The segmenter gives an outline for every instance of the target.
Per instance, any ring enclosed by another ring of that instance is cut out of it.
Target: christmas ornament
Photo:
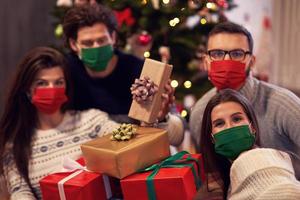
[[[56,5],[56,6],[61,7],[71,7],[73,3],[72,0],[57,0]]]
[[[197,15],[189,16],[186,21],[186,26],[191,29],[195,27],[195,26],[199,24],[200,20],[200,16],[196,14]]]
[[[142,59],[146,58],[145,57],[145,53],[150,51],[150,50],[152,46],[152,37],[149,43],[143,46],[139,40],[140,33],[136,33],[134,34],[127,38],[126,48],[127,52],[132,54]]]
[[[152,42],[152,36],[150,34],[149,35],[147,31],[143,31],[138,37],[138,42],[139,44],[144,46],[150,44],[151,40]]]
[[[189,109],[191,109],[194,105],[196,102],[196,97],[194,95],[190,94],[189,94],[185,96],[184,97],[183,102],[184,108]]]
[[[188,3],[188,7],[191,9],[198,9],[200,6],[200,2],[201,4],[200,0],[199,1],[195,0],[189,0]]]
[[[121,11],[115,11],[115,13],[118,23],[118,27],[121,27],[124,23],[128,26],[132,26],[135,22],[135,20],[132,15],[132,12],[130,8],[127,8]]]
[[[156,11],[157,10],[161,7],[160,6],[159,0],[151,0],[152,2],[153,7]]]
[[[228,4],[227,0],[217,0],[216,2],[218,5],[219,6],[224,9],[227,9],[228,8]]]
[[[95,0],[74,0],[74,4],[77,6],[82,6],[88,4],[93,5],[91,4],[95,4],[98,2]]]
[[[159,53],[161,57],[161,61],[164,63],[168,63],[170,59],[170,51],[169,47],[165,46],[161,46],[159,49]]]

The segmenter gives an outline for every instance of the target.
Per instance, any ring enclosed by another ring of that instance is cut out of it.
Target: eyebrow
[[[244,113],[240,112],[236,112],[232,114],[231,113],[230,117],[237,115],[240,115]],[[219,118],[215,119],[217,120],[212,121],[212,125],[213,124],[223,119]]]
[[[36,79],[35,78],[34,82],[39,81],[48,81],[48,80],[40,78]],[[64,77],[60,77],[54,80],[57,81],[62,79],[65,80],[65,78]]]
[[[97,37],[95,40],[91,39],[84,39],[80,41],[83,42],[90,42],[90,41],[94,42],[96,40],[101,40],[99,39],[104,40],[108,38],[104,35],[104,36]]]
[[[241,112],[235,112],[237,113],[233,113],[231,116],[231,117],[235,115],[240,115],[244,113]]]

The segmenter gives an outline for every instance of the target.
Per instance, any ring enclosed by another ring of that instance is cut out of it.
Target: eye
[[[44,81],[41,80],[37,81],[35,85],[38,87],[43,87],[48,85],[49,84],[45,81]]]
[[[209,52],[210,56],[214,58],[223,58],[225,53],[224,51],[220,50],[213,50]]]
[[[219,128],[223,126],[225,122],[222,120],[218,120],[219,121],[215,121],[213,124],[213,127],[218,127]]]
[[[99,45],[101,45],[107,42],[107,39],[105,38],[101,38],[97,39],[98,46]]]
[[[234,116],[232,119],[233,122],[237,123],[243,120],[244,119],[240,116]]]
[[[61,87],[65,85],[65,80],[63,79],[59,79],[61,80],[57,80],[55,83],[55,85]]]
[[[246,53],[242,50],[234,50],[230,52],[230,56],[233,58],[243,58],[245,54]]]
[[[86,47],[92,47],[94,42],[91,40],[85,40],[81,42],[82,45]]]

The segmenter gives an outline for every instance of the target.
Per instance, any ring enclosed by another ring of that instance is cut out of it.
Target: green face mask
[[[253,146],[255,139],[254,135],[250,132],[249,125],[241,125],[243,126],[239,126],[226,129],[219,132],[213,135],[215,142],[214,149],[215,147],[215,152],[232,160],[233,160],[238,157],[238,155],[244,151],[248,150]]]
[[[113,55],[113,49],[112,45],[107,45],[105,46],[93,48],[86,48],[82,49],[81,54],[81,60],[83,61],[84,65],[90,68],[91,70],[99,72],[100,71],[104,71],[107,67],[108,63],[112,57]]]

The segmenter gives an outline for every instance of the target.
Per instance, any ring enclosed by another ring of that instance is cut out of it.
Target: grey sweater
[[[242,94],[250,101],[255,111],[259,123],[261,146],[268,148],[273,148],[287,152],[291,152],[297,155],[300,155],[300,99],[294,94],[288,90],[256,79],[249,75],[244,86],[238,91]],[[190,122],[190,129],[192,136],[196,143],[197,149],[199,149],[200,141],[200,136],[202,119],[205,108],[208,102],[216,93],[216,89],[214,87],[204,95],[195,105],[191,113]],[[296,171],[300,171],[300,167],[297,167]]]

